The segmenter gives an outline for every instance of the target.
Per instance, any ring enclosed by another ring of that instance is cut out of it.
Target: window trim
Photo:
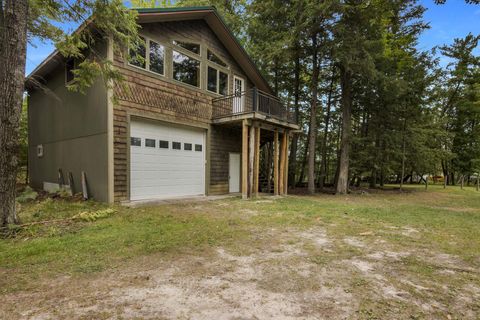
[[[172,141],[172,146],[171,150],[177,150],[181,151],[182,149],[182,142],[176,141]],[[175,148],[174,145],[178,143],[180,146],[180,148]]]
[[[158,145],[160,150],[161,149],[170,149],[170,142],[168,140],[164,140],[160,139]],[[162,147],[162,142],[166,142],[167,144],[167,146],[166,147]]]
[[[150,138],[146,138],[144,139],[145,141],[145,148],[156,148],[156,139]],[[150,142],[153,141],[153,146],[147,144],[147,140],[148,141]]]
[[[147,63],[148,69],[144,69],[146,70],[153,73],[161,76],[165,76],[166,75],[167,55],[167,47],[163,44],[156,40],[149,38],[148,39],[148,65]],[[162,47],[163,47],[163,73],[159,73],[150,69],[150,57],[151,53],[150,49],[151,49],[150,43],[151,41],[155,42],[158,45]]]
[[[145,140],[140,137],[136,137],[130,136],[130,138],[129,143],[130,147],[142,147],[142,140]],[[139,139],[140,141],[140,145],[132,144],[132,139]]]
[[[205,46],[200,42],[188,39],[184,39],[174,38],[176,39],[171,39],[170,43],[172,47],[172,50],[174,50],[186,55],[190,55],[189,56],[193,55],[193,59],[194,58],[198,60],[201,61],[203,56],[202,54],[202,50]],[[194,53],[194,52],[177,45],[173,42],[177,41],[195,44],[199,46],[199,53]],[[172,57],[173,59],[173,55],[172,53]]]
[[[128,48],[127,53],[127,57],[126,61],[128,66],[159,76],[166,77],[167,71],[166,73],[167,65],[167,52],[168,46],[163,42],[146,35],[140,34],[139,36],[145,39],[145,68],[140,67],[130,63],[130,52]],[[150,41],[152,41],[163,47],[164,51],[163,59],[164,63],[163,70],[163,74],[150,70]]]
[[[191,57],[195,54],[190,55],[185,53],[178,50],[177,51],[175,46],[171,51],[171,73],[170,71],[171,78],[174,82],[201,90],[202,90],[203,92],[204,88],[202,88],[202,69],[203,63],[201,57],[202,56],[198,56],[201,58]],[[198,80],[198,86],[194,85],[175,79],[174,74],[174,58],[173,56],[175,51],[199,62],[199,65],[198,69],[199,73]]]
[[[219,54],[218,54],[213,50],[209,47],[207,47],[206,50],[206,61],[209,63],[211,63],[220,68],[224,68],[225,69],[230,70],[230,65],[221,58],[220,58]],[[225,66],[219,64],[214,61],[210,60],[209,61],[208,54],[209,51],[225,64]]]
[[[212,62],[213,66],[209,63],[208,62],[206,67],[205,74],[205,89],[207,92],[215,94],[221,96],[225,96],[229,95],[230,83],[230,74],[229,72],[225,72],[225,70],[221,70],[221,68],[218,68],[216,64]],[[209,67],[215,70],[216,70],[217,75],[216,92],[215,91],[211,91],[208,87],[208,69]],[[221,72],[227,75],[227,91],[225,95],[224,95],[218,91],[220,91],[220,72]]]
[[[183,144],[183,150],[186,151],[193,151],[193,145],[195,144],[191,143],[185,142]],[[189,149],[185,148],[188,146],[189,146]]]

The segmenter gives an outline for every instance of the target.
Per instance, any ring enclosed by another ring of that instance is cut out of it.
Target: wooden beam
[[[279,145],[278,132],[277,129],[274,133],[274,194],[276,197],[279,193]]]
[[[289,160],[288,154],[289,150],[289,133],[288,131],[285,133],[286,137],[285,158],[285,164],[284,183],[284,195],[287,195],[288,193],[288,176],[289,164],[288,160]]]
[[[254,174],[254,185],[253,183],[254,189],[253,196],[258,198],[259,186],[259,177],[260,157],[260,134],[261,130],[260,127],[255,127],[255,156],[254,163],[255,161]]]
[[[242,166],[241,170],[242,174],[242,198],[247,200],[248,196],[248,131],[247,120],[243,120],[242,123]]]
[[[285,168],[286,140],[286,134],[284,133],[283,132],[280,147],[281,145],[280,152],[280,160],[279,179],[279,194],[283,195],[284,193],[284,180]]]
[[[250,133],[249,134],[249,148],[248,153],[249,157],[248,162],[248,175],[249,173],[248,180],[248,196],[252,198],[254,191],[254,176],[255,158],[254,160],[255,154],[255,128],[252,124],[249,129]]]

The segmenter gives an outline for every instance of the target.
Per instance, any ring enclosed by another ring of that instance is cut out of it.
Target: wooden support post
[[[285,135],[285,151],[284,158],[285,156],[284,177],[284,185],[283,194],[286,195],[288,194],[288,175],[289,165],[288,161],[289,159],[288,155],[289,145],[289,133],[287,130],[284,135]]]
[[[242,178],[241,182],[242,188],[242,198],[247,200],[248,196],[248,131],[247,120],[243,120],[242,125],[242,167],[241,165]]]
[[[284,176],[285,156],[285,150],[284,152],[285,146],[285,133],[283,133],[281,137],[280,146],[280,159],[279,178],[279,194],[282,195],[284,194]]]
[[[248,197],[252,197],[254,193],[254,181],[255,153],[255,128],[252,123],[249,129],[249,148],[248,152],[249,156],[248,162],[249,160],[248,169],[249,176],[248,179]]]
[[[276,197],[279,193],[279,145],[278,136],[279,138],[278,130],[275,130],[274,133],[274,194]]]
[[[252,196],[257,197],[258,197],[259,187],[259,176],[260,156],[260,127],[256,126],[258,127],[255,127],[255,136],[254,167],[254,181],[253,186],[254,190],[253,191]]]

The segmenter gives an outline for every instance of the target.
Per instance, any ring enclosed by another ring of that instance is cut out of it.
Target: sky
[[[424,21],[429,23],[431,28],[423,33],[419,40],[418,49],[423,50],[429,50],[436,46],[446,44],[451,44],[455,38],[463,38],[470,32],[476,35],[480,34],[480,5],[467,5],[464,0],[448,0],[446,4],[442,5],[435,5],[433,0],[420,0],[420,4],[427,8],[427,10],[424,16]],[[42,43],[38,41],[33,41],[33,45],[29,45],[27,49],[27,54],[26,73],[27,75],[51,53],[54,51],[54,46],[50,43]],[[448,59],[441,57],[441,65],[445,67],[448,63]],[[64,25],[65,30],[73,31],[74,26],[70,25]],[[480,49],[477,49],[477,54],[480,54]]]

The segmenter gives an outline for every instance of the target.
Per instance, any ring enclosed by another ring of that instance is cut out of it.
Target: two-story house
[[[108,39],[96,42],[95,51],[110,59],[126,79],[122,84],[107,88],[101,78],[84,94],[67,91],[66,86],[72,79],[73,61],[64,59],[58,52],[54,52],[27,77],[29,96],[29,174],[32,188],[49,189],[60,184],[68,185],[77,192],[82,190],[82,174],[86,179],[89,194],[97,200],[111,202],[232,193],[241,193],[246,198],[259,192],[260,146],[267,141],[273,142],[275,152],[272,161],[274,189],[276,194],[285,194],[287,190],[288,138],[298,127],[240,44],[213,7],[139,9],[138,21],[145,44],[138,51],[145,61],[139,61],[114,54],[113,45]]]

